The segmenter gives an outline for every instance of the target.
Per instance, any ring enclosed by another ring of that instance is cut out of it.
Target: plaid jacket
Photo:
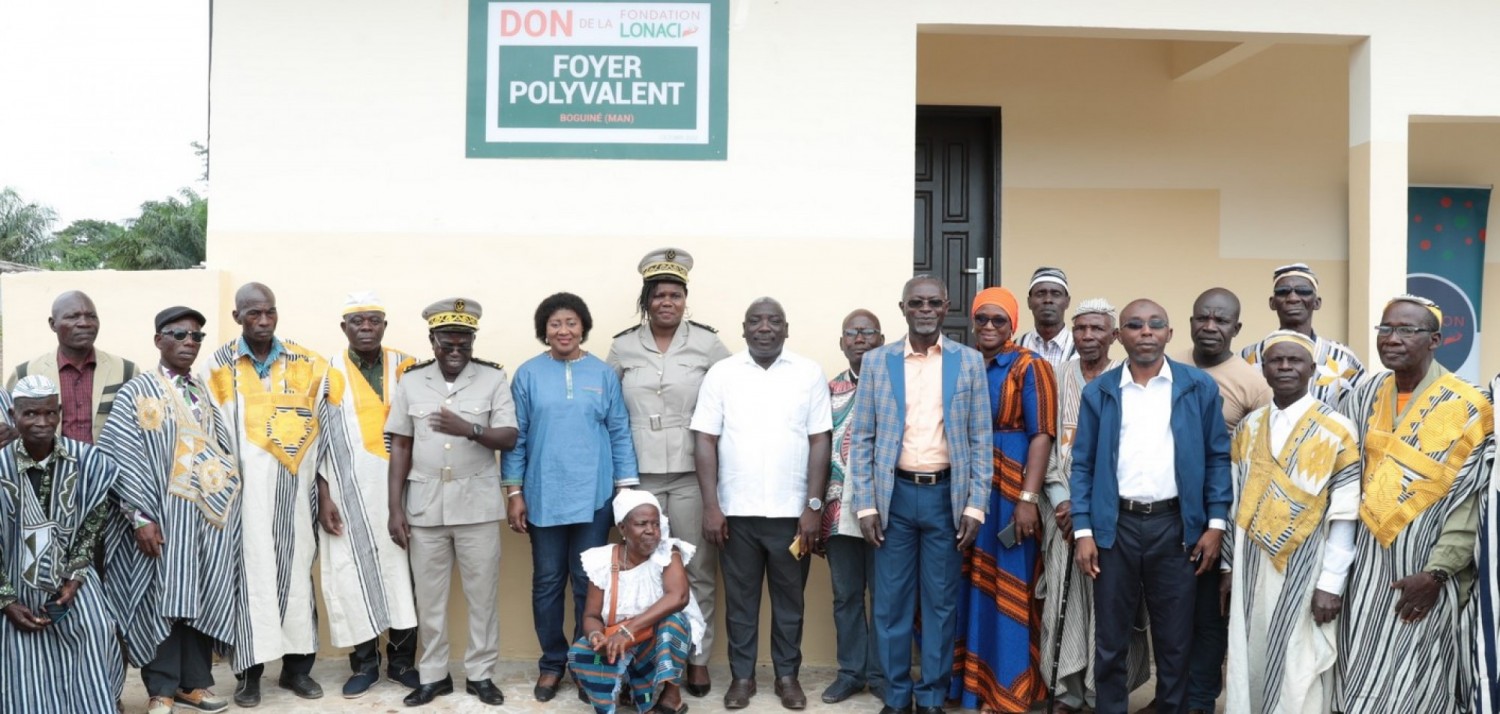
[[[853,490],[852,504],[856,513],[873,508],[879,511],[883,528],[888,525],[890,503],[906,420],[904,354],[906,337],[864,354],[850,427],[850,452],[849,475]],[[940,339],[943,355],[944,430],[947,438],[952,474],[951,498],[953,519],[956,528],[966,507],[987,511],[994,470],[992,431],[995,414],[989,402],[989,390],[983,357],[975,350],[944,337]]]

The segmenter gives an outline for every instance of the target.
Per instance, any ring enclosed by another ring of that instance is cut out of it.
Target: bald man
[[[831,465],[822,522],[823,548],[829,564],[833,590],[838,676],[822,694],[824,703],[838,703],[868,687],[879,698],[883,698],[884,677],[877,663],[872,625],[866,606],[867,597],[874,589],[874,547],[864,539],[852,506],[853,492],[846,480],[849,464],[849,417],[852,413],[863,354],[885,343],[878,318],[869,310],[857,309],[843,320],[839,345],[850,367],[830,380],[829,387],[833,419]]]
[[[1095,580],[1097,713],[1124,714],[1128,703],[1127,662],[1133,617],[1143,597],[1150,615],[1152,646],[1156,661],[1158,711],[1181,712],[1186,708],[1192,626],[1196,577],[1216,566],[1233,496],[1229,468],[1229,438],[1222,415],[1222,402],[1216,382],[1202,370],[1164,357],[1173,333],[1166,311],[1151,300],[1135,300],[1120,313],[1119,338],[1127,354],[1126,364],[1103,373],[1083,389],[1074,441],[1070,485],[1076,561],[1081,573]]]
[[[33,374],[47,377],[59,386],[62,412],[61,433],[68,438],[92,444],[102,429],[118,389],[140,372],[133,362],[96,349],[94,345],[101,325],[94,302],[83,292],[69,291],[61,294],[54,300],[48,322],[57,339],[57,348],[18,365],[8,378],[6,388],[11,390],[20,378]]]

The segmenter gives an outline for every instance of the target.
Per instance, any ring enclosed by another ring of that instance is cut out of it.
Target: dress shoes
[[[297,696],[304,699],[317,699],[322,697],[324,693],[320,685],[307,674],[283,674],[278,678],[278,686],[292,692]]]
[[[839,703],[860,692],[865,688],[863,684],[845,677],[838,677],[821,695],[822,702],[829,704]]]
[[[454,690],[451,675],[439,681],[426,684],[421,684],[403,699],[403,703],[409,707],[414,707],[429,704],[437,697],[452,694]]]
[[[682,685],[683,690],[692,696],[700,698],[706,696],[711,692],[712,686],[707,665],[694,665],[687,665],[686,680]]]
[[[484,704],[495,706],[502,705],[505,699],[502,691],[490,679],[470,681],[466,682],[466,692],[477,697]]]
[[[549,685],[544,685],[540,683],[536,684],[533,689],[533,694],[536,701],[543,703],[551,701],[556,696],[559,682],[555,681]]]
[[[910,704],[904,707],[893,707],[885,704],[878,714],[913,714],[913,708]]]
[[[807,700],[796,676],[785,676],[775,679],[774,691],[779,698],[783,707],[792,710],[800,710],[806,708]]]
[[[756,694],[756,684],[754,679],[734,679],[724,695],[724,705],[726,709],[741,709],[747,707],[750,699]]]
[[[178,690],[174,702],[176,709],[180,710],[215,713],[225,711],[230,707],[227,700],[216,696],[205,687],[191,690]]]
[[[258,706],[261,701],[261,693],[260,678],[247,676],[237,682],[233,700],[236,706],[243,708],[252,708]]]
[[[944,714],[944,707],[940,706],[917,706],[915,709],[915,714]]]

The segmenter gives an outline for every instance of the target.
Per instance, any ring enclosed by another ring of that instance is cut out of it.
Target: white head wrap
[[[636,489],[625,489],[614,496],[613,505],[614,524],[618,524],[624,521],[631,511],[642,505],[651,505],[661,511],[660,503],[654,495],[647,491]],[[665,526],[665,514],[662,514],[662,521]]]
[[[1083,301],[1075,311],[1073,315],[1075,319],[1079,316],[1093,314],[1098,314],[1107,316],[1112,322],[1116,320],[1117,316],[1117,312],[1115,307],[1105,299],[1101,298],[1092,298]]]
[[[50,379],[41,375],[30,375],[21,379],[16,383],[11,392],[12,399],[36,399],[59,395],[58,386]]]
[[[349,293],[346,298],[341,315],[347,315],[360,312],[377,312],[386,313],[386,308],[375,291],[361,291]]]

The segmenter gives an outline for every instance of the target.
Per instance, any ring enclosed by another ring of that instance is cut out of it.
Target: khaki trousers
[[[450,655],[447,612],[453,563],[457,562],[468,609],[468,635],[464,663],[466,680],[473,681],[492,679],[498,658],[499,639],[498,606],[500,543],[499,521],[458,526],[424,527],[412,526],[409,551],[422,652],[417,666],[422,684],[435,683],[448,676]]]
[[[714,547],[703,540],[702,529],[703,503],[699,483],[694,472],[665,474],[640,474],[640,487],[654,495],[661,503],[669,522],[672,536],[694,545],[698,550],[686,568],[692,593],[698,604],[706,624],[700,649],[691,655],[689,663],[695,665],[707,665],[713,649],[715,625],[716,595],[716,584],[718,573],[718,558]]]

